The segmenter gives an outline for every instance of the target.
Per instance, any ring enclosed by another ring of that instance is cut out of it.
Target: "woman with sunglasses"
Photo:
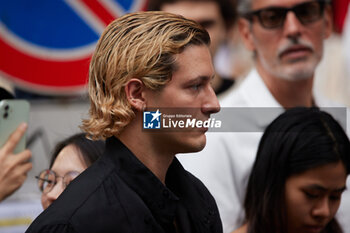
[[[264,233],[268,232],[279,233],[342,233],[341,228],[334,217],[339,207],[342,193],[345,189],[347,175],[350,173],[350,142],[344,131],[332,116],[316,108],[297,108],[288,110],[272,122],[267,128],[260,142],[255,162],[248,182],[248,186],[244,204],[246,215],[246,223],[233,233]]]
[[[44,209],[53,203],[64,190],[70,182],[74,179],[101,156],[104,150],[104,141],[93,141],[86,138],[86,134],[80,133],[72,136],[58,143],[52,155],[49,169],[44,170],[37,176],[39,189],[42,191],[41,202]]]

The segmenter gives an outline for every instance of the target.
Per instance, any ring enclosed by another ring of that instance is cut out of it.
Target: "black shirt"
[[[101,233],[105,232],[136,233],[150,232],[155,233],[200,233],[212,232],[219,233],[223,231],[216,203],[210,193],[200,181],[184,169],[175,157],[169,168],[166,177],[166,186],[147,168],[117,139],[113,137],[106,140],[106,150],[103,156],[72,182],[55,202],[39,216],[35,220],[28,229],[27,233],[75,232],[86,233],[92,232]]]

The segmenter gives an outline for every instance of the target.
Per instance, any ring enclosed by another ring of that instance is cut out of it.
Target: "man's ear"
[[[138,79],[134,78],[131,78],[127,83],[125,87],[125,91],[127,99],[131,106],[139,111],[145,110],[144,109],[146,105],[144,97],[144,91],[145,87],[142,81]]]
[[[246,19],[240,18],[238,21],[238,27],[241,37],[246,48],[251,51],[255,51],[255,48],[254,43],[252,37],[251,27],[250,22]]]

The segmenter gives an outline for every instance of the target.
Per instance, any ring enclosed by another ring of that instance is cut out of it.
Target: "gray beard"
[[[291,74],[281,74],[277,75],[277,77],[285,80],[292,81],[298,81],[307,80],[313,77],[314,73],[314,70],[313,72],[306,70],[300,70],[302,71],[294,72]]]

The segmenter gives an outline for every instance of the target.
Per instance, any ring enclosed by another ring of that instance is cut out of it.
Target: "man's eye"
[[[319,197],[319,194],[316,194],[308,192],[304,192],[307,197],[311,199],[315,199]]]
[[[202,84],[195,84],[197,85],[193,85],[192,84],[191,89],[195,90],[199,90],[201,88]]]
[[[331,195],[329,198],[330,200],[337,201],[341,199],[341,194],[339,195]]]

